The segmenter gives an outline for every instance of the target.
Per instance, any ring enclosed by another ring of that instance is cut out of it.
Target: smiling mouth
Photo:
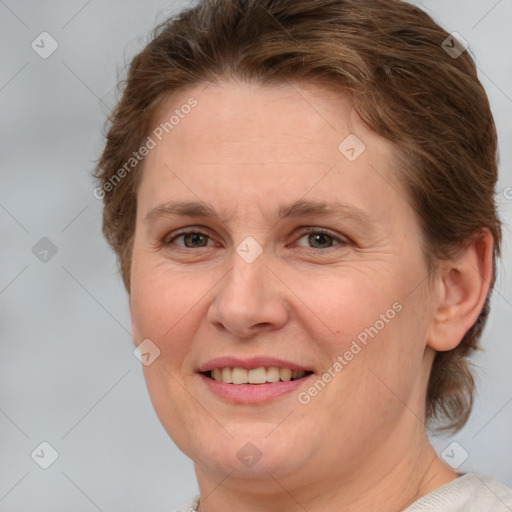
[[[216,368],[210,371],[200,372],[204,375],[215,381],[233,385],[250,384],[258,385],[299,380],[312,374],[312,371],[292,370],[287,368],[269,367],[261,367],[249,370],[238,367],[227,367],[223,368]]]

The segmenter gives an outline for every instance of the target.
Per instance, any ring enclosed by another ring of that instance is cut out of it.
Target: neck
[[[313,464],[286,478],[275,479],[268,471],[258,479],[238,479],[235,471],[223,476],[212,476],[203,465],[195,465],[201,498],[199,512],[219,512],[227,510],[237,510],[241,512],[275,512],[285,510],[293,512],[368,512],[376,510],[383,512],[396,512],[405,508],[421,497],[455,479],[458,475],[440,460],[425,434],[422,430],[414,443],[398,436],[385,445],[394,447],[391,451],[382,449],[374,451],[363,465],[360,461],[352,467],[340,472],[339,467],[331,467],[329,472],[314,469]]]

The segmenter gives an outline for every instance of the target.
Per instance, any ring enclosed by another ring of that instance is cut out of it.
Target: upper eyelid
[[[329,229],[325,228],[310,226],[312,227],[307,227],[299,230],[300,234],[296,240],[296,241],[308,234],[313,233],[320,233],[329,236],[335,240],[340,244],[344,244],[348,243],[348,238],[344,236],[336,234]]]
[[[181,236],[188,234],[202,234],[207,236],[211,239],[214,239],[209,233],[207,228],[201,227],[195,227],[197,228],[191,227],[193,228],[185,228],[179,229],[175,232],[169,233],[163,237],[163,240],[169,242]]]

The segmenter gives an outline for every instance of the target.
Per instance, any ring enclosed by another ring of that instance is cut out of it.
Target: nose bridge
[[[264,248],[253,236],[249,235],[241,239],[234,247],[231,260],[231,271],[227,277],[226,285],[224,290],[226,297],[231,296],[234,298],[241,296],[246,299],[252,297],[251,301],[260,301],[262,296],[265,292],[265,278],[268,278],[269,271],[266,267],[268,260],[268,251],[264,251]]]
[[[278,328],[286,321],[287,314],[283,296],[282,287],[267,267],[267,256],[262,249],[258,250],[254,241],[244,239],[232,254],[231,269],[222,281],[217,295],[211,306],[208,314],[210,322],[222,326],[238,336],[246,337],[263,328],[267,329]]]

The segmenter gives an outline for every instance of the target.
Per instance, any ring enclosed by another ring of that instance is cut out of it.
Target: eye
[[[298,240],[306,239],[306,244],[310,244],[308,249],[327,249],[339,245],[348,245],[347,241],[340,237],[330,233],[324,229],[314,228],[308,228]],[[167,237],[163,242],[164,245],[176,245],[188,249],[192,249],[208,247],[208,242],[212,238],[207,234],[197,230],[185,230],[175,234],[171,238]],[[183,238],[183,243],[177,243],[175,242]],[[297,245],[304,247],[305,245],[297,243]]]
[[[308,244],[313,244],[308,248],[319,249],[327,249],[332,247],[336,245],[347,245],[347,241],[344,240],[332,234],[325,230],[316,228],[309,228],[303,235],[299,240],[306,238]]]
[[[164,241],[165,245],[173,244],[189,249],[199,248],[202,247],[206,247],[208,243],[209,236],[203,232],[191,230],[187,230],[177,234],[171,238]],[[176,244],[175,241],[182,238],[183,240],[183,244]]]

